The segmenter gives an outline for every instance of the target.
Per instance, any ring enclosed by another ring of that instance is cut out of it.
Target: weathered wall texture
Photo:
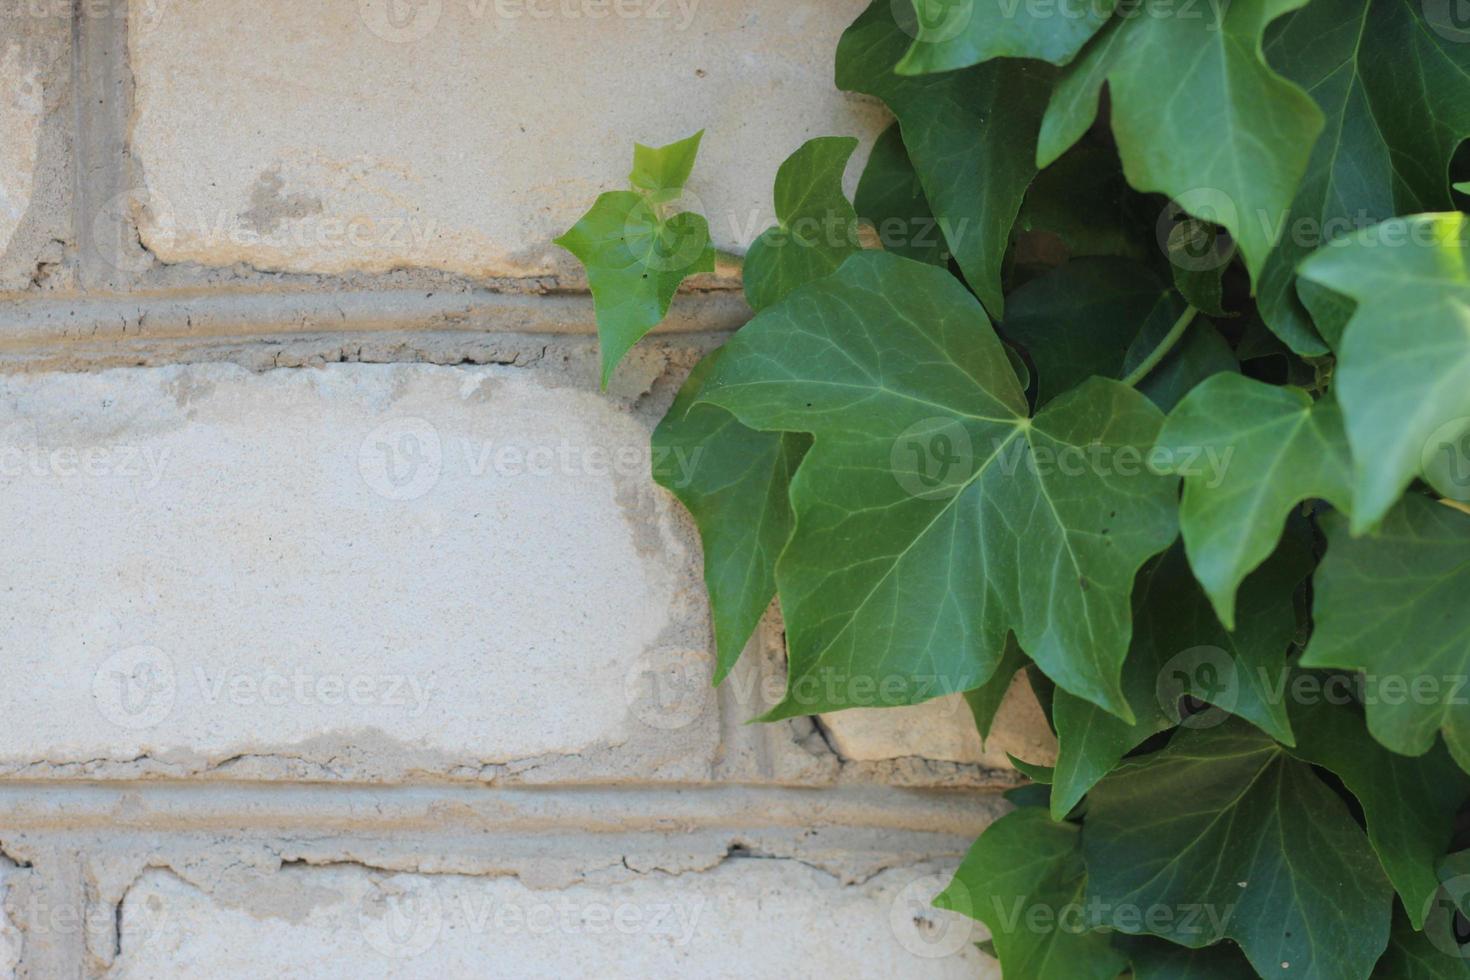
[[[749,315],[729,274],[710,275],[680,296],[669,327],[636,350],[605,394],[596,389],[593,319],[579,271],[549,243],[601,191],[621,184],[633,139],[657,143],[707,129],[692,194],[724,247],[741,248],[770,220],[770,187],[778,162],[810,135],[852,133],[869,141],[886,122],[879,107],[831,88],[834,40],[863,4],[850,0],[0,0],[0,541],[0,641],[8,676],[0,716],[0,977],[347,976],[996,976],[974,924],[927,906],[1015,777],[1005,753],[1045,763],[1052,751],[1035,700],[1018,684],[984,747],[958,697],[899,712],[855,712],[761,726],[744,724],[781,694],[780,620],[768,618],[730,681],[716,691],[697,536],[675,500],[651,482],[648,435],[691,365]]]

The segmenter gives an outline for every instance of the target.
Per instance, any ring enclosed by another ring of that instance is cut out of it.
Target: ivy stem
[[[1122,379],[1122,383],[1130,387],[1135,387],[1154,370],[1179,342],[1199,312],[1194,306],[1187,306],[1185,310],[1175,322],[1165,336],[1143,361]]]

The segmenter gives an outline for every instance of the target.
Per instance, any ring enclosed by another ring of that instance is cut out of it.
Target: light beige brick
[[[707,130],[688,203],[707,213],[717,245],[743,246],[772,221],[771,187],[778,164],[810,136],[875,134],[883,122],[878,106],[837,92],[832,83],[835,40],[865,5],[864,0],[421,0],[331,0],[308,4],[287,0],[176,2],[149,16],[157,0],[133,0],[132,69],[136,81],[132,152],[146,178],[147,199],[136,203],[144,243],[162,260],[328,273],[423,267],[479,277],[540,275],[574,271],[574,263],[550,244],[605,190],[624,187],[634,141],[657,144]]]
[[[260,768],[314,778],[394,778],[425,772],[480,778],[519,773],[551,778],[559,761],[582,776],[698,778],[708,772],[718,736],[696,542],[679,506],[649,478],[649,416],[552,373],[512,368],[347,365],[259,373],[214,365],[6,377],[0,387],[0,486],[6,498],[0,533],[10,544],[0,583],[7,598],[0,641],[15,676],[29,678],[7,694],[0,731],[0,766],[32,775],[101,773],[128,760],[178,774],[214,767],[250,776]],[[668,674],[705,678],[679,687],[677,704],[659,696]]]

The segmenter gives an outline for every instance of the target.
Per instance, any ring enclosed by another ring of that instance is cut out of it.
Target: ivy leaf
[[[1162,411],[1171,412],[1184,397],[1207,379],[1221,373],[1238,373],[1240,369],[1235,353],[1216,327],[1208,322],[1195,321],[1182,341],[1137,385],[1138,390],[1150,398]],[[1124,364],[1125,373],[1152,348],[1158,339],[1145,331],[1131,348]],[[1146,339],[1154,342],[1146,345],[1139,342]]]
[[[1377,684],[1367,704],[1368,728],[1381,743],[1401,755],[1419,756],[1431,750],[1438,730],[1458,764],[1470,771],[1470,697],[1466,690],[1470,672],[1470,562],[1470,515],[1412,494],[1392,510],[1375,533],[1354,538],[1344,517],[1330,513],[1320,521],[1328,541],[1327,553],[1314,577],[1314,631],[1301,662],[1302,666],[1369,671]]]
[[[761,314],[736,335],[711,377],[703,397],[757,429],[811,432],[816,442],[790,486],[797,527],[776,571],[791,653],[787,696],[767,717],[774,719],[865,704],[903,705],[977,687],[996,671],[1010,630],[1024,651],[1062,687],[1127,717],[1118,677],[1130,635],[1129,593],[1138,568],[1175,538],[1175,481],[1138,466],[1163,417],[1143,396],[1115,382],[1092,380],[1028,419],[1025,397],[983,310],[957,280],[940,269],[877,251],[851,256],[835,274],[808,284]]]
[[[1038,143],[1038,164],[1045,167],[1069,147],[1095,122],[1103,83],[1112,89],[1111,124],[1128,181],[1139,190],[1165,193],[1193,215],[1228,227],[1239,246],[1254,280],[1275,243],[1272,229],[1287,214],[1324,117],[1307,93],[1269,69],[1261,54],[1261,34],[1272,20],[1304,4],[1305,0],[1246,0],[1202,6],[1197,16],[1183,16],[1172,0],[1141,0],[1138,8],[1113,19],[1061,77],[1047,110]]]
[[[1045,6],[1013,0],[913,0],[913,8],[901,11],[915,40],[895,69],[902,75],[915,75],[953,71],[1002,57],[1035,59],[1065,66],[1110,17],[1115,0],[1061,0]]]
[[[681,282],[692,274],[714,271],[714,254],[705,217],[686,211],[664,216],[664,211],[678,195],[689,174],[703,133],[658,149],[635,144],[635,166],[630,178],[636,190],[604,193],[572,228],[554,240],[585,265],[596,314],[601,352],[601,384],[605,388],[617,364],[633,345],[663,320]]]
[[[1091,791],[1082,843],[1088,875],[1087,898],[1101,905],[1101,921],[1127,933],[1146,932],[1195,949],[1228,938],[1236,940],[1259,975],[1324,980],[1365,980],[1388,942],[1393,892],[1345,803],[1305,764],[1266,736],[1240,722],[1230,720],[1216,729],[1181,731],[1166,749],[1123,766]],[[1169,914],[1139,915],[1135,910],[1163,910]]]
[[[1226,627],[1235,627],[1234,596],[1241,581],[1275,549],[1290,509],[1308,498],[1321,497],[1346,511],[1351,505],[1350,461],[1340,413],[1331,399],[1316,402],[1301,389],[1274,386],[1233,374],[1220,374],[1201,383],[1171,412],[1160,435],[1154,461],[1163,470],[1185,477],[1179,520],[1190,564]]]
[[[1128,187],[1115,153],[1109,148],[1080,144],[1037,175],[1027,192],[1016,225],[1018,231],[1051,233],[1061,239],[1073,257],[1105,255],[1119,255],[1139,259],[1149,258],[1155,246],[1151,225],[1154,215],[1147,198]]]
[[[1038,403],[1042,405],[1093,376],[1121,378],[1129,348],[1136,337],[1156,326],[1160,337],[1186,308],[1182,298],[1158,276],[1140,263],[1123,257],[1076,258],[1010,293],[1010,311],[1003,326],[1006,336],[1026,349],[1037,369]]]
[[[1456,212],[1395,219],[1331,243],[1306,261],[1300,272],[1305,278],[1357,301],[1358,306],[1341,337],[1334,383],[1341,404],[1355,467],[1353,529],[1358,534],[1377,523],[1440,445],[1455,447],[1470,430],[1470,246],[1470,216]]]
[[[1437,745],[1424,756],[1412,759],[1392,754],[1371,738],[1357,709],[1318,701],[1298,709],[1296,729],[1300,733],[1296,755],[1337,775],[1362,806],[1368,837],[1415,928],[1423,928],[1426,914],[1440,886],[1436,868],[1453,836],[1457,811],[1470,793],[1470,778],[1460,771],[1442,746]]]
[[[1456,148],[1470,131],[1470,36],[1451,22],[1451,5],[1384,0],[1316,0],[1275,25],[1265,49],[1270,64],[1310,94],[1328,118],[1324,134],[1313,149],[1307,172],[1287,219],[1285,235],[1265,266],[1258,284],[1260,308],[1269,325],[1298,353],[1316,356],[1327,352],[1292,289],[1297,266],[1317,246],[1335,237],[1396,215],[1453,209],[1448,184],[1449,165]]]
[[[1083,926],[1080,908],[1086,878],[1076,825],[1050,822],[1044,810],[1023,806],[993,823],[974,844],[949,885],[935,900],[936,907],[967,915],[987,925],[1004,975],[1029,980],[1115,980],[1127,963],[1111,946],[1109,934]]]
[[[905,77],[892,71],[911,40],[893,19],[894,0],[875,0],[842,35],[837,52],[837,87],[873,96],[885,102],[897,118],[907,150],[934,213],[967,282],[994,317],[1004,316],[1001,272],[1010,234],[1028,185],[1037,173],[1032,151],[1050,90],[1052,70],[1035,62],[1007,58],[937,76]]]
[[[810,441],[805,435],[758,432],[739,423],[731,413],[699,401],[705,382],[723,353],[722,348],[708,355],[692,372],[652,437],[655,480],[678,498],[690,512],[700,532],[717,650],[716,684],[720,683],[732,668],[775,593],[775,561],[789,537],[794,520],[787,496],[790,481]]]
[[[1226,942],[1198,949],[1192,949],[1147,937],[1118,936],[1114,942],[1129,959],[1133,970],[1133,980],[1257,980],[1258,976],[1234,944]]]
[[[757,311],[778,301],[795,287],[836,270],[847,256],[859,250],[857,234],[857,213],[842,191],[842,176],[858,141],[849,137],[820,137],[807,142],[780,165],[773,192],[779,225],[766,230],[752,245],[745,258],[743,273],[745,294],[751,307]]]
[[[1390,945],[1372,975],[1372,980],[1470,980],[1470,956],[1458,945],[1454,932],[1453,912],[1445,908],[1435,908],[1425,931],[1420,932],[1402,915],[1396,915]]]
[[[965,698],[983,742],[988,739],[995,719],[1016,674],[1027,666],[1029,662],[1012,635],[1007,640],[1001,660],[994,673],[985,683],[965,693]]]
[[[1181,549],[1174,547],[1140,574],[1134,595],[1134,638],[1123,674],[1125,691],[1138,721],[1132,726],[1065,692],[1057,692],[1053,713],[1059,748],[1052,802],[1054,819],[1061,819],[1128,754],[1153,735],[1182,723],[1191,727],[1218,724],[1228,711],[1246,719],[1279,740],[1291,744],[1295,739],[1282,694],[1288,669],[1286,659],[1297,625],[1292,592],[1311,570],[1305,546],[1290,540],[1246,585],[1241,626],[1233,632],[1223,628],[1186,566]],[[1186,695],[1217,707],[1182,720],[1178,704]]]
[[[887,128],[875,142],[855,193],[854,203],[858,214],[871,223],[885,249],[908,258],[947,267],[949,251],[902,140],[899,126],[895,123]]]

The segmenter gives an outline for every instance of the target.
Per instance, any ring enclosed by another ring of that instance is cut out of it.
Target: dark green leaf
[[[795,287],[835,271],[847,256],[859,250],[856,212],[843,193],[842,179],[850,156],[857,146],[857,139],[845,137],[821,137],[808,141],[779,167],[773,195],[779,224],[765,231],[751,246],[744,263],[744,290],[749,305],[758,311],[778,301]]]
[[[1086,875],[1078,845],[1078,830],[1073,824],[1051,822],[1043,810],[1027,807],[1007,814],[988,828],[971,849],[948,888],[935,901],[935,906],[970,916],[987,925],[1005,977],[1020,980],[1114,980],[1127,964],[1111,946],[1108,934],[1086,927],[1081,903]]]
[[[967,282],[995,318],[1003,317],[1001,272],[1009,237],[1027,187],[1037,172],[1032,153],[1050,89],[1052,71],[1035,62],[1004,59],[946,74],[916,78],[897,75],[893,69],[911,40],[893,20],[894,0],[875,0],[843,35],[837,53],[837,87],[883,99],[898,119],[905,144],[934,213]]]
[[[1061,239],[1072,256],[1117,255],[1140,259],[1147,258],[1154,247],[1153,230],[1149,225],[1154,215],[1146,197],[1130,189],[1122,174],[1120,162],[1110,148],[1079,144],[1040,173],[1027,191],[1016,225],[1018,231],[1051,233]]]
[[[1372,980],[1470,980],[1470,951],[1460,947],[1455,938],[1453,912],[1440,906],[1431,915],[1425,932],[1417,932],[1403,915],[1396,915],[1390,944],[1372,976]]]
[[[1115,0],[1059,0],[1046,4],[1016,0],[913,0],[913,9],[903,10],[903,23],[915,40],[897,67],[899,74],[916,75],[961,69],[1000,57],[1031,58],[1064,66],[1110,17]]]
[[[1308,92],[1326,114],[1327,126],[1315,148],[1277,249],[1268,262],[1258,283],[1261,310],[1271,327],[1300,354],[1323,354],[1326,349],[1292,290],[1296,266],[1318,246],[1335,237],[1396,215],[1453,208],[1447,183],[1451,157],[1470,129],[1470,34],[1451,20],[1453,4],[1399,0],[1315,0],[1276,25],[1265,48],[1269,63]]]
[[[1322,497],[1345,509],[1351,505],[1350,463],[1339,411],[1331,400],[1315,402],[1301,389],[1273,386],[1234,374],[1221,374],[1202,383],[1173,409],[1160,435],[1154,461],[1161,469],[1184,476],[1185,487],[1180,510],[1181,528],[1192,568],[1227,626],[1234,626],[1234,597],[1240,581],[1274,550],[1289,510],[1307,498]]]
[[[1066,70],[1051,99],[1038,142],[1038,162],[1044,167],[1069,147],[1095,122],[1103,82],[1111,86],[1111,123],[1127,177],[1136,189],[1166,193],[1190,214],[1227,227],[1239,245],[1252,276],[1257,277],[1274,244],[1274,230],[1287,213],[1324,118],[1307,93],[1270,70],[1261,55],[1262,32],[1272,20],[1302,5],[1305,0],[1241,0],[1192,8],[1188,17],[1173,0],[1144,0],[1114,19]]]
[[[1360,538],[1351,537],[1347,520],[1335,513],[1321,519],[1328,541],[1327,553],[1314,578],[1314,631],[1301,665],[1368,671],[1367,704],[1368,727],[1379,741],[1400,755],[1419,756],[1430,750],[1440,730],[1457,763],[1470,770],[1470,634],[1470,515],[1412,494],[1391,511],[1377,531]]]
[[[886,128],[875,143],[855,193],[855,204],[858,214],[871,223],[885,249],[908,258],[946,267],[949,257],[949,251],[903,143],[898,124]]]
[[[1163,417],[1145,398],[1118,383],[1093,379],[1029,420],[1025,400],[1000,343],[973,297],[945,271],[876,251],[852,255],[837,273],[799,289],[736,334],[703,395],[757,429],[812,432],[817,439],[790,488],[798,524],[776,572],[790,647],[790,684],[772,719],[852,706],[912,703],[981,685],[998,669],[1009,630],[1027,654],[1064,688],[1126,716],[1118,677],[1130,634],[1129,595],[1137,568],[1175,538],[1176,483],[1139,465]]]
[[[1133,980],[1257,980],[1257,975],[1236,945],[1226,942],[1200,949],[1191,949],[1149,937],[1118,936],[1114,944],[1129,958],[1133,971]]]
[[[1029,662],[1012,635],[1007,641],[1000,663],[995,672],[984,684],[965,693],[965,698],[970,709],[983,742],[988,739],[996,716],[1016,674]]]
[[[1124,932],[1153,934],[1185,946],[1202,947],[1226,938],[1237,941],[1259,975],[1310,980],[1365,980],[1388,941],[1393,892],[1346,805],[1311,769],[1265,735],[1235,720],[1216,729],[1181,731],[1165,750],[1123,766],[1092,790],[1083,835],[1088,901],[1100,903],[1100,920]]]
[[[1166,413],[1172,411],[1187,394],[1207,379],[1217,374],[1239,372],[1239,366],[1233,351],[1215,326],[1207,321],[1197,320],[1182,340],[1136,387]],[[1129,357],[1125,358],[1124,371],[1128,371],[1134,354],[1131,348]],[[1142,334],[1140,340],[1145,339],[1148,334]]]

